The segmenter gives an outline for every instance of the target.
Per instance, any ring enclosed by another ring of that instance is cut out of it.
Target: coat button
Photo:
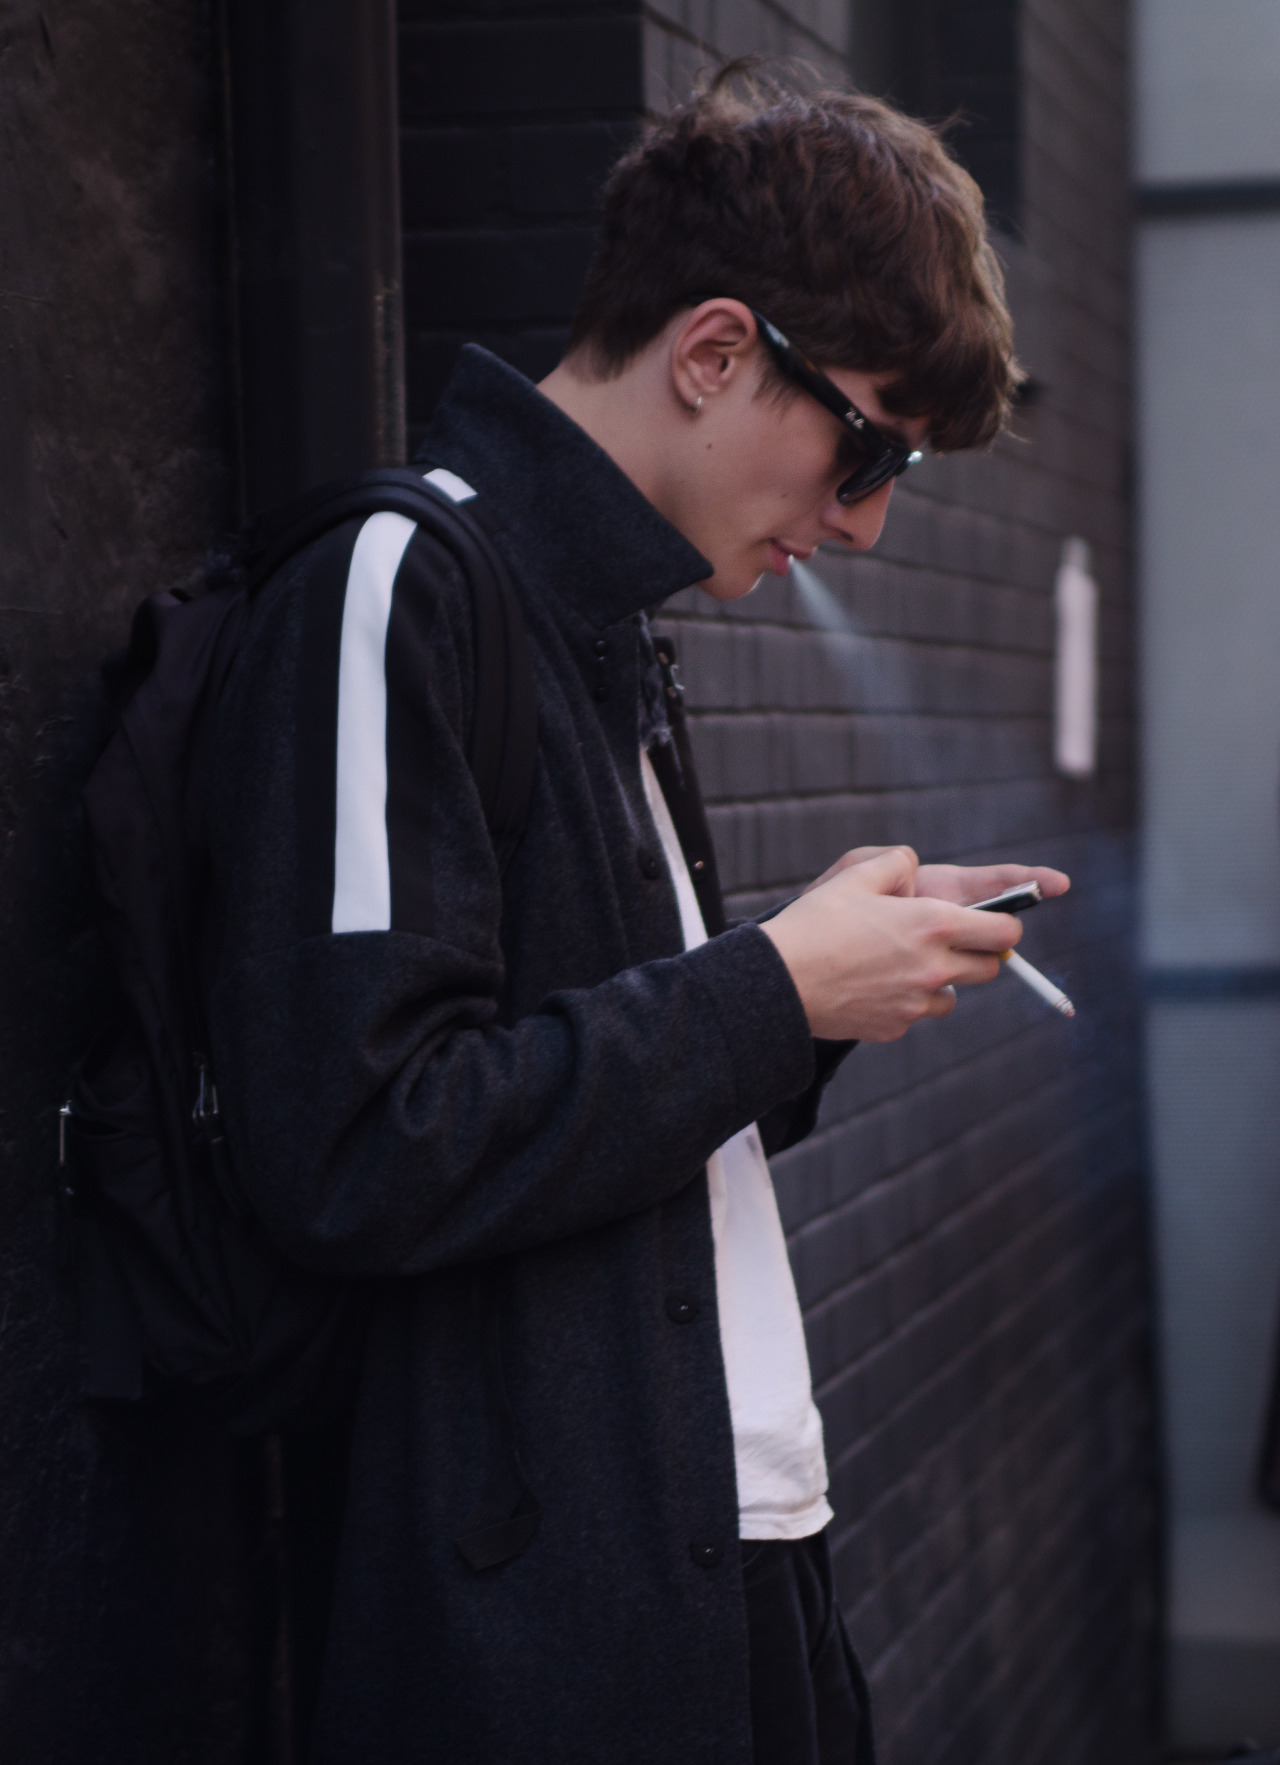
[[[698,1302],[685,1294],[671,1293],[666,1298],[666,1311],[669,1318],[677,1324],[687,1324],[692,1322],[698,1317],[700,1309]]]
[[[641,848],[637,855],[638,864],[641,874],[649,880],[655,880],[660,876],[661,867],[659,859],[650,851]]]
[[[607,655],[609,646],[607,640],[600,638],[595,641],[594,648],[594,652],[597,657],[602,658]]]
[[[701,1568],[710,1569],[718,1565],[723,1555],[722,1547],[716,1542],[709,1540],[694,1540],[690,1546],[690,1554],[694,1563]]]

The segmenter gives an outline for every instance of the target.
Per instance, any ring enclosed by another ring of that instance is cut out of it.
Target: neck
[[[603,449],[639,490],[665,517],[672,518],[666,486],[670,473],[669,431],[672,417],[677,414],[677,400],[659,378],[645,352],[615,377],[607,379],[588,378],[578,372],[567,359],[539,384],[539,390]]]

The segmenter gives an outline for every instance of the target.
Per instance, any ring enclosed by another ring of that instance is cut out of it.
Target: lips
[[[812,556],[816,548],[812,546],[804,547],[785,543],[771,538],[768,543],[770,571],[779,576],[785,576],[790,568],[792,557],[805,561]]]

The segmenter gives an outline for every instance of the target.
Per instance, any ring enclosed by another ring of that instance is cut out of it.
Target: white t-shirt
[[[819,1531],[831,1520],[821,1418],[814,1403],[802,1320],[772,1182],[757,1127],[753,1124],[733,1137],[709,1159],[708,1169],[719,1321],[731,1415],[742,1539],[795,1540]],[[686,950],[703,944],[707,936],[696,896],[669,811],[648,756],[642,751],[641,766],[647,800],[663,845],[678,900]]]

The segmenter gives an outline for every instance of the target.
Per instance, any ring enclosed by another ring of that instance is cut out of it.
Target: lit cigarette
[[[1001,958],[1012,972],[1045,1001],[1067,1017],[1075,1017],[1075,1008],[1069,998],[1033,966],[1015,952],[1011,950],[1000,953]]]

